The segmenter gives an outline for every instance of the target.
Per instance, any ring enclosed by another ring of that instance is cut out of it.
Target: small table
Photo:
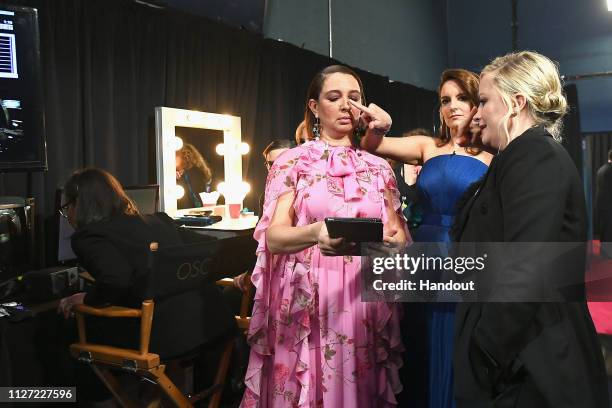
[[[252,235],[255,227],[259,219],[259,217],[252,215],[241,215],[240,217],[235,219],[228,217],[223,217],[223,219],[217,223],[206,226],[186,226],[183,228],[187,228],[195,232],[208,235],[212,235],[218,239],[228,238],[236,236],[248,235]]]

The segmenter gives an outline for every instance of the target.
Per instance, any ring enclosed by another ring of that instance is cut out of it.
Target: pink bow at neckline
[[[367,165],[359,156],[355,150],[351,148],[336,148],[329,151],[329,155],[327,159],[327,174],[332,177],[341,179],[344,186],[344,196],[346,201],[356,199],[363,196],[363,191],[358,182],[357,174],[362,173],[367,171]]]

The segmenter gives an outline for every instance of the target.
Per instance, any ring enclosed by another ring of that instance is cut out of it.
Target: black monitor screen
[[[124,189],[129,198],[133,201],[141,214],[152,214],[158,211],[159,203],[159,186],[155,183],[154,185],[130,186],[125,187]]]
[[[45,170],[47,165],[41,80],[38,20],[36,9],[22,7],[0,6],[0,170]]]

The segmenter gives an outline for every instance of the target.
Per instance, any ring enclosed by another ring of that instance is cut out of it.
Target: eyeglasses
[[[72,201],[69,201],[61,206],[59,210],[59,213],[62,217],[67,218],[68,218],[68,208],[72,203]]]
[[[268,170],[270,170],[270,169],[274,163],[274,161],[265,161],[265,165]]]

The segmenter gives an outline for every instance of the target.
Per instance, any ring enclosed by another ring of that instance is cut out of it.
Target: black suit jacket
[[[598,217],[598,231],[602,242],[612,242],[612,163],[606,163],[598,170],[596,178],[597,185],[596,196],[596,205]]]
[[[512,303],[487,302],[459,304],[457,311],[455,333],[455,395],[459,405],[490,406],[587,407],[608,407],[606,377],[599,345],[586,303],[582,301],[555,303],[516,302]],[[529,130],[513,141],[494,159],[480,188],[461,210],[455,220],[454,239],[463,242],[586,242],[586,214],[583,190],[577,171],[568,154],[541,126]],[[517,270],[505,270],[495,275],[498,287],[511,286],[513,290],[527,291],[541,283],[538,269],[526,262]],[[584,282],[584,253],[579,253],[569,273],[575,281]]]
[[[152,240],[163,246],[214,239],[175,226],[171,218],[164,213],[153,215],[135,216],[123,215],[101,222],[94,223],[78,230],[72,235],[72,246],[80,264],[95,278],[95,285],[86,295],[84,302],[90,305],[111,304],[139,308],[145,296],[148,246]],[[150,350],[164,357],[180,355],[223,335],[235,327],[234,317],[216,287],[211,287],[201,290],[191,291],[157,302],[155,306]],[[90,340],[113,344],[122,347],[138,348],[139,327],[135,319],[119,319],[111,324],[101,319],[88,319],[88,327],[93,333]]]

